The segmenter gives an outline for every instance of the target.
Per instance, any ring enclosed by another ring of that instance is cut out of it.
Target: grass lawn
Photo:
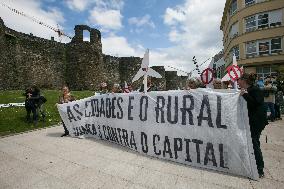
[[[61,121],[58,111],[55,105],[58,100],[58,96],[60,95],[60,91],[54,90],[41,90],[41,94],[45,96],[47,100],[45,104],[45,108],[46,116],[45,123],[40,119],[36,128],[33,123],[26,122],[26,112],[25,107],[16,107],[0,108],[0,136],[8,135],[25,131],[39,128],[51,126],[60,123]],[[9,91],[0,91],[0,104],[15,103],[21,103],[25,101],[25,96],[21,95],[25,92],[24,91],[16,90]],[[92,91],[72,91],[72,94],[78,99],[80,99],[91,96],[95,93]]]

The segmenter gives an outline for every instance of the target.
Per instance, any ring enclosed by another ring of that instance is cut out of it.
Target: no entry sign
[[[214,73],[213,69],[209,68],[206,68],[201,74],[201,78],[202,82],[206,85],[212,82],[213,81],[213,77]]]
[[[227,69],[227,73],[228,71],[229,77],[230,77],[232,81],[236,81],[242,74],[242,72],[241,68],[236,65],[231,65],[233,66],[229,66]]]

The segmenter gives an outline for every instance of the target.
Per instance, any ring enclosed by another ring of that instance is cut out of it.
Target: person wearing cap
[[[263,169],[264,167],[264,163],[259,141],[260,137],[262,131],[268,123],[266,117],[266,113],[264,107],[264,100],[263,93],[258,87],[254,85],[255,81],[255,76],[251,74],[244,73],[238,80],[238,83],[241,89],[240,95],[245,99],[247,103],[248,115],[252,141],[254,150],[255,158],[259,175],[260,178],[264,177],[264,173]]]

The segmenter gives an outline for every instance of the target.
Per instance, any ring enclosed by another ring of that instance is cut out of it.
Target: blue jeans
[[[266,102],[264,103],[266,112],[267,114],[267,110],[269,107],[270,113],[271,111],[270,118],[272,122],[275,118],[275,110],[274,103],[270,102]]]

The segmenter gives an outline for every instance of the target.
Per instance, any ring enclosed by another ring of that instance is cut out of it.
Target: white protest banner
[[[21,107],[25,106],[25,103],[9,103],[7,104],[0,104],[0,108],[14,107]]]
[[[177,162],[188,165],[221,171],[256,179],[258,178],[249,127],[246,103],[236,90],[227,90],[197,89],[189,91],[161,91],[147,93],[147,95],[140,93],[104,94],[105,95],[94,96],[80,100],[58,105],[59,112],[71,135],[76,136],[84,135],[87,137],[93,137],[115,143],[129,148],[135,151],[152,156]]]

